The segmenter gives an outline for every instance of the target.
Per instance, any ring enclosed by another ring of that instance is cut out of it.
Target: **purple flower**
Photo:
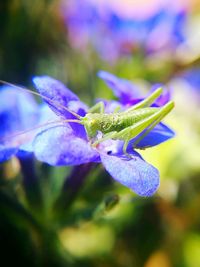
[[[101,162],[114,179],[126,186],[141,196],[151,196],[156,190],[159,184],[159,175],[158,170],[146,162],[137,152],[132,149],[133,142],[137,141],[140,135],[137,138],[130,140],[127,150],[131,157],[124,156],[123,147],[123,141],[117,140],[107,140],[100,143],[96,148],[91,145],[83,125],[68,120],[77,120],[79,116],[84,117],[87,113],[88,107],[72,92],[68,89],[60,82],[48,76],[42,76],[33,78],[34,84],[47,104],[39,106],[35,103],[32,97],[26,93],[17,90],[10,87],[2,87],[1,94],[1,105],[0,110],[1,124],[0,131],[1,135],[0,150],[0,161],[4,161],[15,155],[23,155],[25,151],[33,152],[38,160],[42,161],[54,166],[69,165],[78,165],[93,162],[99,163]],[[132,94],[132,100],[134,103],[134,94],[138,94],[136,89],[131,83],[104,72],[104,78],[107,77],[107,82],[112,85],[112,88],[120,100],[123,99],[122,103],[115,101],[104,101],[106,106],[106,112],[112,112],[116,105],[120,105],[122,109],[126,108],[126,99]],[[161,123],[138,142],[136,148],[142,148],[156,145],[172,137],[173,133],[168,127]],[[28,132],[24,135],[14,135],[16,133],[30,129],[45,122],[41,128]],[[55,123],[48,123],[53,121]]]
[[[68,109],[82,116],[87,113],[87,106],[83,103],[68,89],[64,87],[64,85],[52,78],[45,76],[41,77],[35,77],[33,80],[36,87],[42,94],[43,99],[47,102],[50,108],[57,114],[58,118],[62,117],[63,122],[47,127],[39,132],[34,139],[33,144],[33,150],[37,159],[55,166],[66,165],[77,165],[92,162],[101,162],[114,179],[142,196],[150,196],[155,192],[159,184],[159,175],[158,170],[143,160],[143,159],[137,152],[132,149],[128,152],[133,156],[131,158],[124,155],[122,147],[124,142],[116,140],[108,140],[101,143],[95,148],[90,145],[84,126],[73,122],[68,123],[63,120],[71,118]],[[152,130],[149,134],[149,139],[147,136],[137,144],[137,148],[155,145],[168,139],[170,131],[167,126],[160,124],[156,131]]]
[[[129,101],[134,101],[142,97],[141,94],[136,85],[129,81],[124,79],[121,79],[112,74],[105,71],[99,71],[98,74],[99,77],[104,80],[107,85],[111,88],[115,96],[119,99],[122,104],[126,104]]]
[[[88,45],[92,45],[104,59],[111,60],[117,59],[121,55],[133,53],[135,47],[142,47],[146,52],[169,51],[173,51],[184,39],[184,28],[186,20],[186,14],[187,10],[186,6],[167,0],[141,1],[136,3],[135,1],[116,1],[68,0],[70,1],[62,0],[61,11],[63,14],[68,32],[69,39],[72,46],[81,49],[85,49]]]
[[[18,135],[18,134],[31,128],[37,125],[39,117],[38,107],[33,97],[29,94],[9,86],[2,86],[0,89],[0,122],[1,120],[0,129],[0,162],[7,160],[12,156],[19,153],[23,150],[22,148],[23,144],[28,143],[33,133],[28,134]]]
[[[132,105],[137,103],[144,99],[144,95],[142,95],[138,87],[128,80],[120,78],[108,72],[104,71],[100,71],[99,70],[98,75],[112,90],[115,96],[119,99],[121,104],[128,105]],[[157,99],[155,103],[157,106],[161,106],[167,103],[170,99],[170,91],[164,86],[160,84],[156,84],[151,88],[150,93],[150,94],[154,91],[160,87],[162,87],[164,91],[162,95]]]

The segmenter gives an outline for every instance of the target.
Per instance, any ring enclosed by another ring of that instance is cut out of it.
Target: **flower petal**
[[[75,102],[73,105],[71,102],[71,106],[76,107],[71,109],[72,111],[77,112],[78,112],[80,108],[82,110],[79,111],[83,113],[86,107],[80,100],[79,102],[79,98],[62,83],[59,81],[53,78],[46,76],[37,76],[33,78],[33,80],[34,84],[39,92],[43,98],[45,102],[47,102],[50,107],[56,114],[61,116],[65,118],[70,118],[74,117],[69,111],[64,108],[67,107],[70,109],[69,105],[71,101]]]
[[[18,149],[19,148],[8,148],[2,145],[0,145],[0,163],[10,159],[11,157],[17,153]]]
[[[157,189],[159,185],[159,174],[158,170],[151,165],[146,162],[140,157],[136,153],[131,159],[125,158],[121,158],[114,156],[107,155],[102,153],[100,156],[103,164],[105,168],[115,180],[126,186],[132,190],[136,193],[141,196],[150,196],[154,194]]]
[[[155,146],[161,143],[166,141],[171,138],[173,138],[175,134],[173,130],[172,130],[164,124],[162,123],[160,123],[154,127],[151,131],[138,142],[137,142],[145,132],[144,130],[140,135],[130,141],[127,150],[127,152],[133,150],[133,146],[135,148],[139,148],[143,149],[149,147]]]
[[[124,104],[129,103],[130,100],[136,98],[140,97],[139,91],[138,89],[134,84],[127,80],[118,78],[118,77],[105,71],[99,71],[98,74],[99,77],[105,81],[108,86],[112,89],[116,97],[118,97],[120,101]]]
[[[18,90],[9,86],[2,86],[0,92],[0,122],[1,120],[0,129],[0,155],[0,161],[8,160],[12,155],[16,154],[19,149],[33,138],[33,132],[26,133],[26,131],[36,126],[39,120],[39,111],[38,106],[33,97],[29,94],[23,91]],[[24,132],[24,134],[21,133]]]
[[[90,162],[95,162],[99,161],[99,156],[97,152],[91,147],[87,141],[83,139],[76,136],[73,131],[70,127],[66,125],[67,126],[55,126],[46,130],[38,135],[35,139],[33,145],[35,154],[38,159],[51,165],[61,166],[62,165],[77,165]]]
[[[6,137],[8,135],[15,134],[19,131],[23,131],[28,129],[37,123],[39,115],[38,112],[38,107],[34,99],[31,95],[18,90],[9,86],[2,86],[0,89],[0,122],[1,120],[0,128],[0,132],[2,137]]]
[[[109,87],[113,90],[114,94],[118,97],[122,104],[134,105],[143,100],[144,100],[145,97],[140,94],[138,89],[134,84],[127,80],[118,78],[119,77],[114,76],[114,75],[104,71],[99,71],[98,76],[104,80]],[[156,106],[161,106],[167,103],[170,99],[170,90],[164,86],[160,84],[155,84],[151,89],[149,94],[151,94],[157,89],[161,87],[163,88],[163,92],[161,96],[155,101]]]

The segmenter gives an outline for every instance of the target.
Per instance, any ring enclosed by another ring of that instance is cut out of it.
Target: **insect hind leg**
[[[138,142],[156,126],[171,110],[174,106],[174,103],[171,101],[161,108],[158,108],[158,111],[152,115],[147,118],[142,120],[135,124],[124,129],[116,134],[116,139],[120,139],[124,140],[124,144],[123,151],[126,155],[127,154],[127,150],[128,144],[130,140],[136,137],[146,129],[148,130],[136,141]]]
[[[168,113],[162,112],[164,113],[161,113],[159,117],[153,122],[141,136],[133,143],[133,149],[136,148],[137,144],[146,136],[154,129],[156,125],[158,125],[161,121],[166,115]]]
[[[162,94],[163,90],[162,88],[159,88],[156,90],[150,95],[140,102],[138,103],[126,110],[126,112],[129,112],[137,109],[151,106],[160,95]]]
[[[137,138],[133,144],[133,149],[137,148],[137,146],[141,140],[145,138],[156,126],[156,125],[160,123],[163,117],[162,115],[161,117],[154,121],[146,130],[138,139]]]

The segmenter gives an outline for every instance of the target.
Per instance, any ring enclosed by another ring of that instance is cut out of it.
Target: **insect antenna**
[[[37,96],[39,96],[43,98],[53,104],[56,104],[57,106],[62,108],[67,111],[73,115],[78,119],[81,119],[82,117],[76,113],[72,111],[66,107],[62,105],[56,101],[49,98],[43,95],[29,89],[21,87],[17,85],[1,80],[0,79],[0,83],[2,83],[2,84],[10,86],[24,91],[27,92],[31,93]]]
[[[8,139],[12,139],[20,135],[22,135],[35,130],[45,126],[62,123],[69,122],[77,123],[81,124],[83,123],[79,120],[72,119],[69,119],[65,120],[59,120],[49,121],[47,122],[36,126],[23,131],[18,132],[14,134],[1,138],[0,137],[0,142],[4,142],[10,140]]]

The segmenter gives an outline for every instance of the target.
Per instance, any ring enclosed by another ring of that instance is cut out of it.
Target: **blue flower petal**
[[[81,116],[85,116],[87,108],[87,107],[83,102],[79,101],[79,98],[64,85],[64,84],[57,80],[47,76],[42,76],[38,77],[38,76],[32,79],[36,87],[40,93],[44,100],[55,113],[65,119],[76,119],[76,117],[71,113],[67,110],[64,108],[66,107],[70,110]],[[77,132],[77,136],[85,138],[86,137],[86,133],[84,128],[82,125],[75,123],[70,123],[70,125],[75,132]]]
[[[8,148],[0,144],[0,163],[10,159],[11,157],[17,153],[18,149],[19,148]]]
[[[99,156],[97,152],[91,147],[87,141],[83,139],[76,136],[73,131],[70,127],[66,125],[67,126],[56,126],[48,129],[38,135],[35,139],[33,145],[35,154],[38,159],[51,165],[61,166],[62,165],[77,165],[90,162],[95,162],[99,161]]]
[[[136,193],[141,196],[149,196],[153,195],[156,191],[159,185],[159,174],[158,170],[151,165],[146,162],[142,159],[136,154],[132,159],[122,158],[105,154],[101,154],[101,159],[103,164],[105,168],[115,180],[126,186],[132,190]]]
[[[39,124],[42,124],[47,122],[48,121],[53,121],[60,120],[60,119],[52,110],[46,103],[42,103],[39,107],[40,117]]]
[[[37,104],[32,96],[17,89],[13,88],[9,86],[2,86],[0,89],[0,122],[1,120],[0,129],[0,133],[1,137],[5,137],[9,135],[15,134],[19,131],[23,131],[28,129],[37,123],[39,117]]]
[[[99,77],[105,81],[108,86],[112,89],[116,97],[118,97],[120,101],[124,104],[129,103],[130,100],[141,96],[138,89],[134,84],[127,80],[118,78],[118,77],[105,71],[99,71],[98,74]]]
[[[23,145],[30,141],[33,136],[33,132],[29,131],[31,132],[20,134],[36,126],[39,120],[39,113],[38,106],[33,97],[29,94],[25,92],[9,86],[2,86],[0,89],[0,122],[1,120],[0,129],[0,161],[8,160],[12,155],[16,154],[19,149],[21,149],[21,145]]]
[[[17,151],[16,156],[21,159],[23,159],[32,158],[33,156],[33,155],[32,151],[31,151],[20,149],[21,150]]]
[[[57,114],[65,118],[72,118],[72,114],[64,108],[69,107],[69,103],[72,101],[76,101],[75,106],[76,106],[76,110],[71,109],[73,110],[71,111],[77,112],[80,108],[82,113],[86,106],[80,101],[79,100],[78,96],[77,96],[67,88],[64,84],[57,80],[53,78],[46,76],[37,76],[33,78],[33,81],[37,89],[43,98],[45,102],[47,102],[51,109]]]
[[[149,147],[155,146],[161,143],[166,141],[171,138],[173,138],[175,134],[173,130],[172,130],[164,124],[163,123],[159,123],[159,124],[155,126],[155,128],[150,131],[147,135],[138,142],[137,142],[145,132],[145,131],[143,132],[135,138],[130,141],[127,150],[127,152],[129,152],[133,150],[133,146],[135,148],[139,148],[143,149]]]

